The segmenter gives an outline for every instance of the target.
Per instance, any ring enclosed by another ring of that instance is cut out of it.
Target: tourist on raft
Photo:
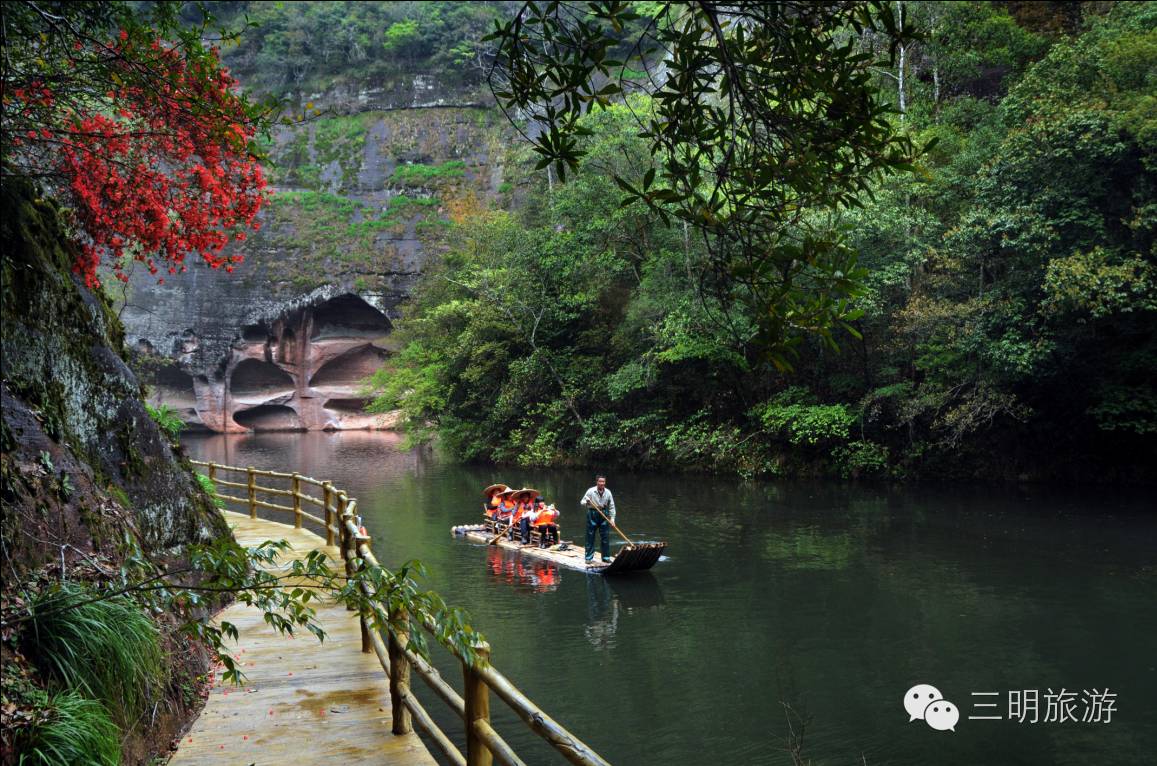
[[[512,523],[512,519],[517,507],[517,505],[511,496],[517,491],[509,488],[498,493],[496,496],[499,500],[493,516],[494,524],[494,529],[496,533],[501,529],[511,527]]]
[[[601,534],[600,552],[603,563],[609,563],[613,560],[610,554],[609,525],[608,520],[613,524],[616,514],[615,503],[611,492],[606,486],[606,478],[600,475],[596,477],[596,485],[587,490],[579,504],[588,507],[585,553],[585,560],[588,564],[593,561],[596,530]]]
[[[512,532],[515,524],[518,528],[522,545],[530,545],[530,530],[535,510],[535,499],[538,495],[538,490],[525,488],[513,493],[512,498],[516,503],[516,508],[513,517]]]
[[[559,530],[557,522],[560,513],[554,505],[547,506],[543,498],[539,495],[535,500],[535,511],[533,523],[539,533],[539,548],[547,548],[559,542]]]
[[[510,489],[506,484],[498,483],[487,487],[483,491],[484,496],[483,509],[485,516],[491,519],[496,518],[499,507],[501,503],[500,497],[500,493]]]

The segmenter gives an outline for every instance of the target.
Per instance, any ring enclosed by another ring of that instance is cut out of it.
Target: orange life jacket
[[[559,515],[558,509],[544,508],[539,513],[535,521],[535,526],[542,526],[555,524]]]
[[[533,505],[529,502],[518,502],[513,521],[516,522],[520,521],[522,517],[530,515],[533,511]]]
[[[498,515],[503,518],[509,518],[517,506],[511,501],[501,501],[497,509]]]

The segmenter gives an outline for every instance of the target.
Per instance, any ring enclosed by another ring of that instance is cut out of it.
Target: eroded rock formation
[[[289,307],[273,318],[260,318],[243,325],[221,357],[215,360],[203,359],[195,331],[181,333],[176,363],[163,365],[155,377],[152,398],[177,410],[190,427],[220,432],[369,429],[393,427],[392,417],[366,414],[363,382],[389,354],[386,342],[392,327],[387,315],[353,292],[328,296],[329,291],[318,291],[297,306]]]
[[[390,428],[393,419],[365,415],[359,382],[381,363],[390,326],[428,263],[448,248],[445,237],[455,213],[481,205],[506,206],[514,198],[517,178],[505,172],[511,143],[505,121],[497,111],[473,107],[380,109],[384,103],[406,106],[470,102],[422,82],[423,98],[381,99],[340,87],[316,103],[333,107],[331,115],[277,131],[268,166],[274,193],[262,213],[262,228],[227,252],[245,257],[233,274],[191,263],[189,272],[162,281],[142,268],[131,268],[129,282],[116,296],[129,345],[157,368],[145,378],[155,402],[175,407],[192,428],[220,431]]]

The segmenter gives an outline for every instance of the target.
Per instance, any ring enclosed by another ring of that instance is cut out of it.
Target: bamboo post
[[[328,547],[334,545],[334,533],[332,528],[335,524],[335,512],[330,508],[333,498],[333,490],[331,482],[327,481],[323,483],[323,506],[326,529],[326,543]]]
[[[256,490],[256,483],[255,468],[250,465],[247,469],[247,474],[248,478],[247,483],[250,518],[257,519]]]
[[[484,740],[475,728],[475,721],[484,721],[488,726],[490,721],[490,709],[489,688],[475,666],[463,663],[465,687],[464,691],[466,736],[467,742],[467,766],[492,766],[493,757]],[[477,658],[475,665],[489,662],[489,645],[484,642],[475,647]]]
[[[293,472],[291,482],[293,497],[294,525],[297,530],[302,528],[302,507],[301,496],[300,477],[298,473]]]
[[[390,614],[390,626],[387,645],[390,664],[389,680],[392,711],[392,731],[396,736],[409,733],[413,730],[410,712],[403,701],[410,693],[410,662],[403,650],[408,643],[408,621],[404,611],[396,610]]]
[[[362,653],[372,653],[373,649],[373,644],[371,639],[365,611],[363,611],[359,620],[362,648]],[[357,554],[360,544],[364,543],[369,551],[372,545],[372,536],[359,534],[354,537],[353,551]],[[367,565],[363,560],[363,568]]]
[[[215,463],[210,462],[208,466],[208,477],[211,483],[216,490],[216,467],[217,467]]]
[[[349,532],[346,521],[349,517],[348,506],[348,497],[344,491],[338,491],[338,525],[340,533],[342,557],[344,561],[347,580],[352,580],[354,576],[353,560],[356,556],[356,539]],[[352,605],[347,607],[347,611],[356,611]]]

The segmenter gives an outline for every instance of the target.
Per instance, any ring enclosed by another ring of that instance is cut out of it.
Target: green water
[[[431,570],[427,584],[470,612],[493,646],[493,663],[543,708],[614,764],[788,764],[786,704],[807,721],[802,753],[820,764],[1152,764],[1157,745],[1157,516],[1150,496],[1113,490],[1051,491],[1041,488],[893,488],[846,484],[742,484],[729,479],[610,473],[622,528],[637,539],[669,541],[668,555],[650,573],[616,580],[548,566],[449,536],[451,525],[475,522],[482,487],[493,482],[533,486],[559,505],[564,539],[581,539],[577,501],[593,479],[588,471],[495,470],[454,465],[399,450],[391,438],[362,432],[185,438],[191,455],[228,464],[295,471],[330,480],[357,498],[380,559],[393,566],[417,557]],[[1047,689],[1075,691],[1078,720],[1086,707],[1081,691],[1107,688],[1116,696],[1110,722],[1045,722]],[[905,691],[916,683],[932,683],[963,712],[954,732],[934,730],[902,709]],[[495,700],[496,726],[530,764],[562,762]],[[1039,690],[1038,723],[1008,721],[1008,691]],[[1000,722],[966,718],[994,713],[973,706],[979,692],[998,692]],[[457,680],[461,671],[438,649],[441,672]],[[441,711],[438,720],[452,733],[462,726]],[[427,693],[427,709],[441,710]]]

